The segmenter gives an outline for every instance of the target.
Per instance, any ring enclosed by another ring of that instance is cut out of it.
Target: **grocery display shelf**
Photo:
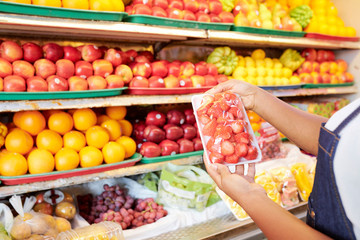
[[[7,186],[0,186],[0,199],[4,197],[11,196],[15,194],[22,194],[30,192],[42,191],[43,190],[60,188],[68,186],[76,185],[100,180],[102,179],[106,179],[136,175],[144,173],[157,171],[161,170],[163,165],[169,162],[179,165],[187,165],[198,164],[202,162],[202,155],[189,157],[168,161],[144,164],[137,164],[134,166],[122,168],[117,169],[108,171],[85,175],[46,181],[36,182],[26,184]]]
[[[112,97],[85,98],[79,99],[62,99],[40,100],[5,101],[0,101],[0,112],[13,112],[25,110],[36,110],[59,109],[87,108],[113,106],[126,106],[141,105],[145,104],[149,105],[160,104],[166,104],[189,103],[191,102],[191,97],[195,94],[186,94],[182,95],[124,95]],[[311,88],[307,89],[303,88],[293,89],[286,89],[268,90],[269,92],[278,97],[290,97],[307,96],[322,95],[345,94],[350,94],[357,93],[358,90],[355,84],[354,86],[323,88]]]

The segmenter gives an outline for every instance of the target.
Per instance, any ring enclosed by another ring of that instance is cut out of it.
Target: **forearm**
[[[264,194],[257,193],[255,194],[250,194],[244,197],[240,197],[237,200],[244,209],[249,215],[252,219],[262,231],[268,239],[274,239],[279,240],[286,239],[329,239],[328,237],[310,227],[290,213],[275,203]]]
[[[279,99],[275,97],[271,94],[263,90],[259,90],[255,98],[254,111],[271,124],[298,146],[310,153],[317,155],[318,145],[318,141],[321,123],[327,121],[326,118],[305,112],[295,108]]]

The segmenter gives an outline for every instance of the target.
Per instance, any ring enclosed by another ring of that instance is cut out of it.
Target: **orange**
[[[61,135],[54,131],[52,130],[46,129],[41,132],[40,132],[36,138],[36,144],[38,148],[47,150],[54,154],[57,152],[61,149],[63,145],[63,141]]]
[[[101,115],[97,117],[97,125],[100,125],[107,120],[111,119],[109,116],[105,115]]]
[[[32,148],[34,144],[33,138],[32,138],[30,134],[23,130],[18,128],[14,128],[16,129],[12,129],[10,133],[8,133],[5,139],[5,148],[10,152],[16,152],[24,155],[25,154],[29,152]]]
[[[42,113],[44,116],[47,121],[51,115],[58,112],[60,112],[63,110],[56,110],[52,109],[50,110],[43,110]]]
[[[125,149],[125,157],[126,159],[131,157],[136,151],[136,142],[131,138],[127,136],[122,136],[116,140],[116,142],[122,145]]]
[[[31,4],[32,3],[31,0],[2,0],[6,2],[20,3],[27,4]]]
[[[18,112],[14,114],[13,120],[16,126],[26,131],[32,135],[33,136],[35,136],[44,129],[46,125],[46,121],[44,116],[43,115],[43,114],[36,110],[32,111],[28,111]]]
[[[62,5],[64,8],[68,8],[79,9],[89,10],[89,1],[87,0],[62,0]]]
[[[43,149],[34,149],[34,150],[30,152],[27,159],[28,163],[29,173],[32,174],[39,174],[44,173],[51,172],[54,170],[55,162],[53,155],[47,150]]]
[[[5,176],[17,176],[26,174],[27,172],[28,167],[27,162],[24,156],[18,153],[3,152],[2,154],[1,152],[0,165],[0,175]]]
[[[91,127],[95,125],[97,121],[97,117],[95,113],[92,109],[86,108],[84,109],[78,109],[73,113],[73,117],[74,125],[75,129],[82,131],[84,131]]]
[[[113,119],[111,119],[102,123],[101,126],[102,127],[108,130],[110,137],[110,141],[113,141],[117,139],[121,136],[122,132],[121,131],[121,126],[119,122]]]
[[[106,143],[102,150],[102,155],[103,153],[105,163],[109,164],[119,162],[124,160],[125,156],[125,148],[120,144],[116,142],[111,141],[111,142]]]
[[[62,7],[61,0],[32,0],[32,4],[37,5],[39,5],[51,7]]]
[[[92,146],[87,146],[80,150],[79,154],[80,160],[80,166],[84,168],[87,167],[92,167],[97,166],[102,164],[103,160],[103,156],[102,152],[98,149]]]
[[[127,120],[123,119],[121,120],[119,120],[119,122],[121,126],[122,135],[125,136],[126,136],[130,137],[132,133],[133,129],[133,128],[132,124]]]
[[[63,139],[64,147],[69,148],[71,148],[78,152],[84,147],[86,146],[86,139],[83,133],[78,131],[70,131],[63,136]]]
[[[126,107],[122,106],[116,106],[112,107],[106,107],[106,113],[109,117],[113,119],[118,120],[124,119],[124,118],[126,115],[127,111]]]
[[[99,149],[101,149],[110,139],[110,135],[108,131],[104,128],[96,125],[92,127],[87,130],[85,135],[87,144],[89,146],[93,146]]]
[[[124,11],[124,4],[122,0],[111,0],[113,7],[113,11],[125,12]]]
[[[72,130],[73,126],[73,120],[72,116],[68,113],[61,111],[59,112],[54,113],[49,117],[48,122],[48,127],[49,129],[59,133],[59,134],[63,135],[68,132]]]
[[[112,0],[89,0],[89,4],[90,10],[103,11],[113,11],[113,7],[111,1]]]
[[[259,122],[261,121],[261,117],[259,115],[252,111],[248,111],[247,114],[250,122]]]
[[[56,153],[55,158],[55,167],[57,171],[62,171],[69,170],[77,168],[80,162],[80,158],[79,155],[74,149],[68,148],[65,148],[67,147],[61,149]]]
[[[258,132],[256,131],[260,130],[261,126],[261,124],[256,122],[252,122],[254,123],[251,123],[251,126],[254,132]]]

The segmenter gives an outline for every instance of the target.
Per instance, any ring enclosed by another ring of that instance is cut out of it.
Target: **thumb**
[[[218,174],[222,177],[224,177],[230,174],[231,174],[227,166],[226,166],[222,164],[217,164],[217,170]]]

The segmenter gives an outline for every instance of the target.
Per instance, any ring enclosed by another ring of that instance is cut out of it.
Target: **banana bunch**
[[[293,71],[294,71],[300,67],[305,60],[298,51],[288,48],[290,49],[285,50],[283,54],[281,56],[279,60],[283,65],[284,66],[291,69]]]
[[[290,17],[294,18],[302,27],[303,28],[305,28],[310,22],[313,16],[313,12],[311,8],[307,5],[301,5],[296,7],[290,11]]]
[[[224,74],[228,76],[231,75],[235,68],[237,67],[239,59],[234,50],[227,46],[223,47],[219,47],[215,48],[213,52],[209,55],[207,59],[207,63],[212,63],[216,65],[219,74]]]
[[[0,122],[0,149],[4,144],[5,142],[5,138],[8,132],[8,129],[5,124],[4,124]]]

